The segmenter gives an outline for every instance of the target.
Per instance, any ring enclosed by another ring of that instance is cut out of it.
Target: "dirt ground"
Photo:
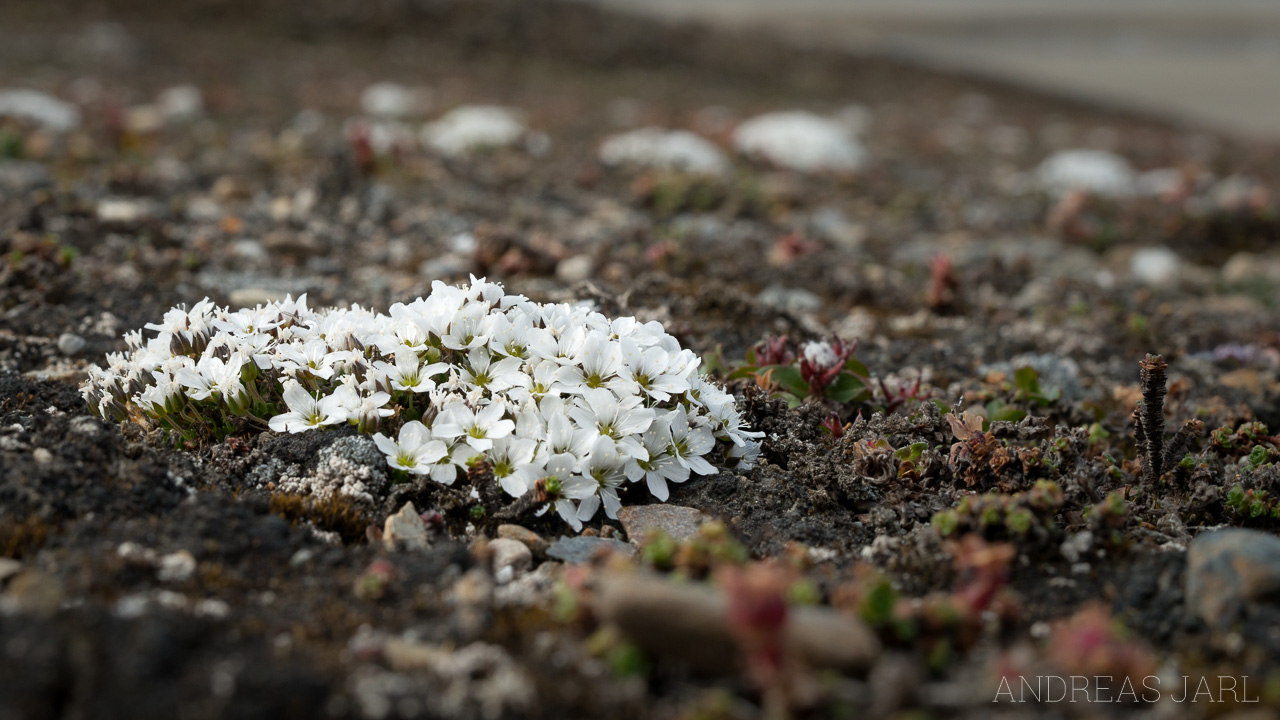
[[[5,3],[0,9],[0,88],[28,87],[75,100],[83,120],[66,133],[0,117],[0,564],[0,616],[0,718],[301,717],[965,717],[1116,714],[1221,715],[1280,704],[1278,610],[1265,595],[1229,626],[1214,625],[1187,609],[1187,547],[1201,531],[1226,525],[1274,530],[1280,352],[1274,313],[1280,276],[1277,149],[883,59],[787,48],[760,37],[660,25],[563,2],[160,3]],[[316,474],[333,457],[359,463],[355,430],[235,436],[177,447],[158,434],[92,417],[77,391],[88,366],[125,347],[121,337],[183,302],[250,303],[306,291],[312,307],[355,302],[382,309],[474,272],[538,300],[594,299],[605,312],[661,321],[736,393],[750,427],[765,431],[760,464],[743,475],[727,470],[676,487],[670,500],[722,522],[676,550],[598,517],[587,533],[646,544],[638,564],[604,557],[576,567],[547,556],[541,544],[572,532],[551,513],[508,518],[534,550],[531,569],[498,583],[486,541],[499,531],[429,483],[387,484],[366,504],[275,493],[280,477]],[[734,634],[744,665],[708,669],[684,661],[660,611],[640,608],[652,639],[610,630],[611,607],[592,593],[641,565],[656,588],[710,578],[730,596],[736,575],[787,567],[789,611],[807,604],[870,628],[878,640],[869,660],[832,668],[811,657],[762,677],[752,634]],[[606,135],[645,124],[695,129],[727,149],[732,125],[761,112],[797,108],[861,118],[868,164],[856,174],[799,174],[736,156],[729,179],[602,166],[595,149]],[[361,90],[381,80],[420,89],[427,104],[410,128],[463,103],[518,107],[539,141],[448,159],[409,143],[379,155],[353,137]],[[1247,677],[1264,704],[991,705],[1001,676]],[[728,377],[758,342],[853,338],[874,390],[854,401],[810,400],[791,409],[763,377]],[[1112,149],[1141,171],[1172,169],[1159,191],[1120,198],[1043,192],[1033,171],[1052,152],[1073,146]],[[1159,353],[1170,366],[1164,417],[1170,436],[1193,419],[1203,426],[1153,480],[1133,430],[1144,354]],[[442,523],[426,549],[387,550],[376,531],[408,502]],[[186,83],[201,89],[202,113],[153,122],[159,92]],[[1176,257],[1176,271],[1151,276],[1141,251],[1164,246]]]

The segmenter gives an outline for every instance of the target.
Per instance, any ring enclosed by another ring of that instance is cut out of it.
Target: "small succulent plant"
[[[753,378],[760,387],[784,398],[792,408],[809,399],[825,399],[840,404],[859,402],[870,399],[868,370],[854,357],[857,341],[847,342],[839,339],[807,342],[797,348],[786,336],[775,336],[764,339],[748,350],[745,363],[728,369],[728,379]]]

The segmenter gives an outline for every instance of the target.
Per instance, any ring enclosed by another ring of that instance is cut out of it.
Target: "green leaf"
[[[927,442],[917,442],[899,449],[894,452],[894,457],[901,461],[917,461],[928,447]]]
[[[1025,366],[1015,371],[1014,376],[1014,383],[1016,387],[1029,395],[1039,394],[1040,390],[1038,372],[1033,368],[1029,366]]]
[[[772,380],[780,387],[787,392],[802,398],[808,395],[808,384],[803,378],[798,368],[791,366],[774,365],[761,368],[761,372],[772,370]]]
[[[728,365],[724,359],[723,348],[722,344],[717,344],[714,350],[705,352],[702,357],[703,361],[700,369],[702,375],[713,375],[724,374],[728,369]]]
[[[841,372],[831,384],[825,390],[825,396],[839,403],[850,403],[856,400],[861,401],[866,399],[870,396],[866,391],[864,383],[851,372]]]
[[[1002,401],[997,399],[988,403],[986,407],[989,421],[994,422],[1000,421],[1017,422],[1026,417],[1027,413],[1020,409],[1006,404]]]
[[[869,378],[869,372],[865,365],[858,361],[856,357],[851,356],[846,363],[845,368],[848,371],[861,378]]]
[[[733,380],[743,378],[752,377],[756,375],[760,369],[754,365],[747,365],[738,368],[727,375],[726,380]]]
[[[1253,449],[1248,457],[1248,462],[1251,467],[1256,468],[1267,462],[1269,454],[1266,448],[1260,445],[1256,445]]]

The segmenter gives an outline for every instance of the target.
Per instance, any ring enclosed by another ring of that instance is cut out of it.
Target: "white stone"
[[[1184,172],[1175,168],[1162,168],[1144,172],[1137,176],[1135,183],[1135,189],[1138,194],[1150,196],[1161,196],[1178,190],[1184,182]]]
[[[823,303],[820,297],[808,290],[797,288],[787,288],[775,284],[764,289],[757,296],[757,300],[766,306],[800,315],[816,312],[822,309]]]
[[[279,301],[285,297],[286,293],[264,288],[251,288],[240,288],[232,290],[229,294],[230,307],[241,308],[253,307]]]
[[[0,583],[15,575],[23,569],[22,563],[12,559],[0,557]]]
[[[802,172],[843,171],[857,170],[865,164],[866,156],[865,150],[855,138],[848,124],[827,119],[806,111],[785,111],[765,114],[743,122],[735,131],[733,136],[735,147],[744,154],[761,158],[779,166]]]
[[[516,540],[499,538],[489,541],[488,547],[492,554],[493,566],[496,574],[509,569],[509,573],[513,578],[521,575],[531,569],[533,558],[530,549],[524,544]]]
[[[131,200],[119,199],[105,199],[98,202],[96,210],[97,217],[100,222],[109,223],[132,224],[144,218],[147,214],[145,208],[139,203]]]
[[[158,579],[163,582],[182,582],[193,576],[197,567],[197,562],[193,555],[184,549],[173,553],[166,554],[159,559],[157,574]]]
[[[1174,251],[1164,246],[1138,249],[1133,255],[1130,262],[1130,271],[1133,277],[1140,282],[1150,285],[1163,285],[1174,281],[1177,277],[1180,265],[1180,258]]]
[[[196,118],[203,114],[203,97],[199,88],[190,84],[186,84],[165,89],[157,98],[155,104],[163,118],[169,122],[182,121]]]
[[[1048,157],[1041,163],[1036,172],[1040,185],[1051,193],[1060,195],[1075,190],[1082,190],[1109,197],[1121,197],[1131,194],[1135,187],[1135,174],[1128,162],[1123,157],[1107,151],[1087,149],[1071,149],[1059,151]]]
[[[725,173],[729,168],[729,163],[723,152],[713,143],[694,133],[683,130],[668,130],[656,127],[648,127],[610,136],[604,140],[599,149],[600,160],[607,165],[626,165],[718,175]]]
[[[592,257],[585,254],[581,254],[559,261],[556,267],[556,278],[566,283],[574,283],[589,279],[594,271],[594,261]]]
[[[74,356],[83,350],[87,343],[85,339],[79,335],[72,333],[62,333],[57,340],[57,347],[62,354],[68,356]]]
[[[150,134],[158,132],[163,127],[165,119],[157,106],[150,104],[145,104],[126,109],[124,122],[126,129],[130,132],[137,134]]]
[[[525,134],[525,125],[515,110],[497,106],[462,106],[452,110],[438,120],[423,126],[420,137],[424,146],[447,156],[458,156],[479,148],[508,146],[517,142]]]
[[[45,93],[26,89],[0,90],[0,116],[8,116],[31,121],[49,130],[62,132],[73,129],[80,124],[80,111],[74,106]]]
[[[398,547],[411,550],[425,548],[429,543],[425,524],[412,502],[407,502],[398,513],[387,518],[384,524],[383,535],[383,542],[388,550],[394,550]]]
[[[196,196],[188,199],[185,206],[185,213],[188,219],[199,222],[214,222],[220,220],[224,214],[222,206],[212,198],[205,196]]]
[[[365,88],[361,96],[360,103],[362,112],[375,117],[396,118],[408,117],[422,113],[426,108],[427,102],[422,93],[393,82],[378,82]]]

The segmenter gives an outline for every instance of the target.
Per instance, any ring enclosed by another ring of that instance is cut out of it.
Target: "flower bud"
[[[242,415],[246,414],[246,406],[247,396],[243,393],[238,393],[233,396],[228,394],[223,398],[230,411],[235,415]]]
[[[122,422],[127,419],[128,415],[127,411],[124,405],[113,398],[104,398],[99,405],[99,409],[100,413],[104,418],[108,417],[117,422]]]
[[[360,413],[356,424],[358,432],[365,434],[373,433],[378,431],[381,425],[381,418],[376,408],[371,410]]]
[[[164,407],[165,413],[175,413],[180,411],[185,403],[185,397],[179,393],[172,393],[166,397]]]
[[[186,356],[190,351],[190,346],[185,339],[182,332],[172,332],[170,342],[170,351],[173,356]]]

